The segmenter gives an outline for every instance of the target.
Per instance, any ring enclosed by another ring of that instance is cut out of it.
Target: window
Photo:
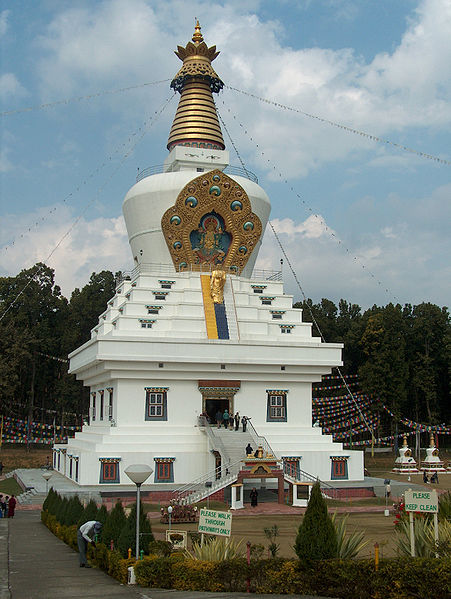
[[[262,299],[262,305],[272,305],[272,300],[266,299]]]
[[[332,462],[331,467],[331,480],[344,479],[348,479],[348,465],[347,463],[348,457],[344,456],[343,457],[331,457]]]
[[[255,288],[254,287],[253,292],[259,294],[263,293],[263,289],[261,288]]]
[[[145,421],[167,421],[167,394],[165,388],[148,388],[146,391],[146,398]]]
[[[73,465],[73,461],[72,456],[70,456],[69,469],[69,477],[72,478]]]
[[[108,420],[111,421],[112,421],[113,417],[113,389],[111,388],[109,389],[108,390],[109,395],[108,406]]]
[[[91,394],[92,399],[91,406],[91,420],[93,423],[96,419],[96,393],[94,392],[92,393]]]
[[[158,315],[159,311],[159,309],[157,308],[148,308],[148,314],[154,314]]]
[[[279,391],[267,391],[267,422],[287,422],[287,412],[286,391],[283,392]]]
[[[59,451],[58,454],[58,467],[57,465],[58,471],[60,471],[60,469],[61,455]]]
[[[119,470],[119,466],[120,458],[100,458],[100,476],[99,483],[109,484],[112,483],[120,483]]]
[[[104,392],[103,390],[99,392],[100,394],[100,416],[99,418],[102,422],[104,418]]]
[[[292,328],[285,327],[281,327],[281,333],[284,334],[291,334],[292,330]]]
[[[281,321],[282,317],[282,314],[280,313],[272,313],[272,319],[280,319]]]
[[[155,299],[158,300],[164,300],[166,299],[166,295],[155,294]]]
[[[75,461],[75,481],[78,482],[79,474],[79,461],[77,458]]]
[[[299,458],[293,457],[283,458],[284,473],[293,478],[299,479],[300,470],[299,463]]]
[[[141,328],[152,328],[152,323],[141,322]]]
[[[154,481],[155,483],[174,482],[174,475],[173,464],[176,458],[168,457],[160,457],[158,458],[154,458],[155,464],[155,476]]]

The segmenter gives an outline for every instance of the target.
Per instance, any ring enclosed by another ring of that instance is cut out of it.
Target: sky
[[[221,51],[213,65],[226,87],[215,97],[232,166],[244,165],[256,175],[272,202],[271,221],[305,295],[317,302],[324,297],[337,302],[341,297],[360,306],[430,302],[449,307],[451,272],[451,0],[279,0],[201,1],[179,0],[39,0],[0,2],[1,69],[0,74],[0,276],[11,276],[41,260],[55,269],[56,281],[65,296],[87,283],[92,272],[133,268],[121,207],[125,194],[134,183],[138,169],[162,164],[167,155],[166,143],[178,101],[168,86],[181,65],[173,50],[191,40],[195,17],[199,18],[205,42]],[[283,256],[271,229],[267,229],[256,267],[278,270]],[[301,300],[301,292],[285,258],[283,268],[286,292]]]

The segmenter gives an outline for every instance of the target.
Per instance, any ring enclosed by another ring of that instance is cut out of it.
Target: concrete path
[[[258,599],[289,599],[296,596],[281,595],[251,595],[244,593],[219,593],[185,592],[124,586],[96,568],[86,569],[78,567],[78,554],[53,535],[40,521],[40,512],[36,510],[19,510],[13,519],[0,519],[0,599],[77,599],[84,598],[99,599],[104,597],[114,599],[200,599],[204,598],[239,599],[253,598]],[[311,597],[296,595],[297,599],[314,599]]]

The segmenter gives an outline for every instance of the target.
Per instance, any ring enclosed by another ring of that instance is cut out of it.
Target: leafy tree
[[[337,554],[337,538],[336,531],[331,518],[328,514],[326,502],[322,496],[319,482],[316,482],[313,486],[311,494],[304,517],[299,527],[294,548],[299,559],[310,560],[318,560],[334,558]]]

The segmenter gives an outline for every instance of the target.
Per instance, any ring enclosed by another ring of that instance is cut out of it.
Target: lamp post
[[[139,558],[139,531],[140,509],[140,487],[148,478],[153,472],[153,469],[149,466],[140,464],[138,465],[132,465],[126,468],[125,472],[132,482],[136,484],[137,490],[136,513],[136,560],[140,559]]]
[[[172,506],[168,506],[168,515],[169,527],[169,531],[171,531],[171,521],[173,508]]]
[[[48,482],[51,477],[52,477],[52,473],[48,471],[46,471],[42,473],[42,475],[46,482],[46,496],[48,493]]]

